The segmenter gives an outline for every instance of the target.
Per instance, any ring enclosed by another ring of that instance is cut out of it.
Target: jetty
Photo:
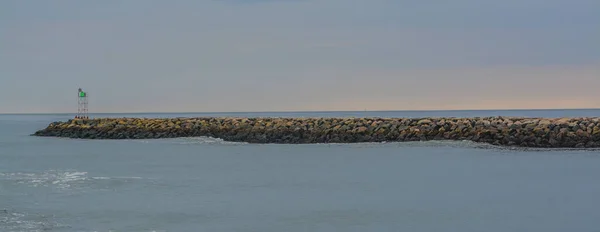
[[[102,118],[93,119],[81,118],[71,119],[67,121],[50,123],[47,127],[35,132],[32,136],[60,137],[86,139],[151,139],[207,136],[235,142],[292,144],[325,143],[395,142],[441,140],[465,140],[502,146],[532,147],[539,148],[600,148],[600,117],[564,118],[526,118],[497,116],[499,117],[449,118],[275,118],[264,117],[248,118],[224,117],[170,118]]]

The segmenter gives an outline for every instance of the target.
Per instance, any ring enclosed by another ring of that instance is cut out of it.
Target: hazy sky
[[[61,0],[1,0],[0,5],[0,112],[76,112],[76,91],[79,86],[90,92],[90,112],[229,111],[366,110],[544,108],[600,108],[600,0],[361,0],[133,0],[71,1]]]

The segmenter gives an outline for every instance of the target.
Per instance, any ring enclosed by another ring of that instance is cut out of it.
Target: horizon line
[[[536,111],[559,110],[600,110],[600,108],[534,108],[530,109],[522,108],[516,108],[512,109],[508,108],[506,109],[440,109],[438,110],[434,109],[412,110],[340,110],[319,110],[297,111],[203,111],[192,112],[176,111],[158,111],[154,112],[150,111],[126,112],[91,112],[87,115],[104,114],[209,114],[232,113],[325,113],[348,112],[429,112],[442,111],[446,112],[469,111]],[[14,112],[10,112],[8,113],[0,113],[0,115],[59,115],[78,114],[75,112],[63,112],[59,113],[41,112],[30,113]]]

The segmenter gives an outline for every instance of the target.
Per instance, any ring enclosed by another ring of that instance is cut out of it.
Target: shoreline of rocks
[[[88,139],[151,139],[207,136],[234,142],[295,144],[320,143],[398,142],[440,140],[465,140],[495,145],[540,148],[600,148],[600,117],[558,118],[527,118],[498,116],[491,117],[455,118],[451,117],[393,118],[272,118],[265,117],[247,118],[223,117],[173,118],[120,118],[74,119],[63,122],[52,122],[45,128],[37,131],[31,136],[58,137]]]

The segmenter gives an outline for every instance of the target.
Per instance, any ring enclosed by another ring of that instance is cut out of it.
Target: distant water
[[[232,143],[210,138],[192,138],[149,140],[83,140],[31,137],[31,133],[54,121],[70,119],[73,115],[0,115],[0,231],[278,231],[462,231],[491,231],[495,232],[518,231],[600,231],[600,183],[600,152],[596,150],[531,150],[509,149],[468,142],[435,142],[287,145],[269,145]],[[522,110],[518,111],[465,111],[255,113],[94,115],[98,117],[181,117],[204,116],[349,117],[401,117],[450,116],[463,117],[486,116],[561,117],[600,116],[600,110]]]

